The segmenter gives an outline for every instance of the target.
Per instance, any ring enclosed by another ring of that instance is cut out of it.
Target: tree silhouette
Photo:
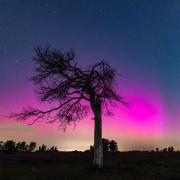
[[[50,147],[45,149],[46,152],[58,152],[58,150],[56,146],[52,146]]]
[[[17,152],[21,151],[21,142],[17,142],[16,145],[16,151],[19,151]]]
[[[94,146],[92,144],[90,147],[90,151],[93,152],[94,150]]]
[[[36,142],[30,142],[29,146],[28,147],[28,151],[30,151],[31,152],[35,150],[36,146]]]
[[[168,152],[174,152],[174,148],[175,147],[172,146],[168,147]]]
[[[10,153],[15,152],[16,148],[16,143],[12,140],[8,140],[10,141],[6,141],[4,144],[4,151]]]
[[[111,152],[115,152],[118,151],[118,146],[116,141],[112,140],[109,142],[109,149]]]
[[[102,139],[103,151],[104,153],[109,152],[109,140],[107,139],[102,138],[104,139]]]
[[[45,152],[47,150],[47,146],[43,144],[41,147],[40,145],[38,151],[43,152]]]
[[[4,145],[3,147],[3,141],[0,141],[0,151],[3,151],[4,147],[3,149]]]
[[[57,150],[58,152],[57,147],[53,146],[49,148],[48,151],[51,152],[57,152]]]
[[[22,141],[21,143],[20,141],[19,150],[24,152],[28,150],[28,143],[27,145],[25,141]]]
[[[75,124],[79,120],[86,116],[90,108],[92,110],[94,117],[95,126],[94,137],[94,152],[93,165],[96,167],[101,168],[103,164],[102,135],[102,115],[103,107],[106,107],[108,102],[115,101],[128,105],[120,95],[116,93],[115,80],[117,73],[109,64],[103,60],[90,66],[86,68],[79,66],[75,60],[75,55],[73,51],[63,52],[56,49],[52,49],[48,47],[37,47],[33,58],[36,65],[35,74],[32,78],[33,83],[38,86],[39,91],[36,93],[39,95],[40,101],[47,102],[51,103],[52,106],[46,110],[42,110],[33,107],[25,108],[19,113],[11,114],[11,116],[17,120],[25,120],[29,119],[29,124],[32,124],[41,119],[51,123],[58,121],[60,123],[60,127],[64,130],[66,129],[67,125]]]
[[[163,152],[167,152],[167,148],[165,148],[161,151]]]

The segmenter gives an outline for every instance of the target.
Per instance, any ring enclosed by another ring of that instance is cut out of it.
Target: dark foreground
[[[0,153],[0,180],[98,180],[129,180],[133,179],[142,180],[152,180],[156,179],[171,180],[180,180],[180,153],[146,153],[138,152],[122,153],[106,154],[104,161],[104,168],[100,172],[95,170],[91,168],[92,153],[75,153],[77,152],[69,153],[50,153],[46,152],[44,153],[28,153],[6,154]]]

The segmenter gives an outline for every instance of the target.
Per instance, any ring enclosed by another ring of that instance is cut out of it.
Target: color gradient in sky
[[[12,1],[8,0],[4,0],[0,2],[0,115],[0,140],[4,140],[13,139],[19,141],[26,140],[27,142],[34,140],[39,144],[56,145],[62,150],[83,150],[88,149],[93,142],[93,128],[94,126],[91,113],[77,124],[76,128],[70,127],[64,132],[58,130],[58,124],[49,124],[40,122],[31,126],[8,119],[3,116],[13,112],[18,112],[24,107],[28,106],[43,107],[44,105],[37,98],[34,92],[35,88],[29,80],[27,79],[33,75],[34,64],[32,60],[33,48],[40,44],[45,45],[50,44],[54,47],[64,50],[73,48],[76,53],[79,64],[87,66],[96,62],[102,59],[106,59],[111,63],[112,67],[116,68],[120,75],[118,78],[118,91],[130,104],[129,108],[119,105],[108,107],[113,112],[114,116],[107,116],[103,113],[103,137],[116,140],[120,150],[146,149],[161,148],[167,146],[173,145],[176,149],[180,149],[180,67],[180,0],[121,0],[75,0],[42,0],[16,0]]]

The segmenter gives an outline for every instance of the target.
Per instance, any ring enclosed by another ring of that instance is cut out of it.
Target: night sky
[[[86,65],[92,64],[105,58],[122,75],[118,78],[119,86],[119,91],[127,100],[131,105],[129,109],[121,105],[114,108],[114,117],[103,116],[103,137],[116,140],[120,150],[145,149],[151,149],[157,147],[161,148],[165,146],[173,145],[176,149],[180,149],[180,55],[180,0],[174,0],[75,0],[0,0],[0,116],[0,140],[4,140],[13,139],[19,141],[24,140],[29,141],[34,140],[40,144],[44,143],[48,145],[56,145],[62,150],[70,150],[74,149],[83,150],[88,148],[93,142],[93,122],[91,115],[77,124],[76,130],[71,127],[65,132],[58,130],[58,124],[50,124],[40,123],[30,126],[8,119],[3,116],[13,112],[18,112],[24,107],[31,105],[39,108],[44,105],[38,102],[32,83],[27,79],[33,75],[34,64],[32,60],[33,48],[38,45],[51,45],[62,50],[67,50],[71,48],[76,52],[79,64]]]

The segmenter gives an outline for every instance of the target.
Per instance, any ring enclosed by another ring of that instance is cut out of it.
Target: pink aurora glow
[[[135,86],[127,88],[128,92],[124,91],[125,97],[129,104],[128,108],[122,105],[119,105],[115,107],[107,107],[114,112],[114,116],[107,116],[103,115],[103,136],[116,139],[118,142],[118,139],[123,139],[122,136],[125,135],[127,140],[132,138],[136,138],[139,142],[150,137],[156,139],[160,138],[164,132],[164,117],[163,102],[159,91],[149,87],[143,88],[140,84]],[[35,140],[39,142],[46,143],[46,141],[50,144],[59,142],[59,139],[62,139],[60,144],[65,144],[64,150],[76,148],[83,149],[93,143],[93,126],[94,126],[91,112],[86,119],[79,122],[76,129],[72,131],[72,127],[68,129],[67,132],[63,133],[58,130],[58,124],[51,125],[44,123],[38,123],[31,129],[26,132],[25,131],[17,132],[18,131],[10,132],[4,132],[1,138],[4,137],[4,139],[13,139],[14,136],[17,139],[23,139]],[[6,108],[6,112],[9,111],[19,111],[23,107],[27,105],[32,105],[36,107],[45,107],[42,103],[37,102],[37,100],[33,93],[32,96],[32,90],[27,88],[28,89],[24,89],[24,93],[21,93],[21,91],[17,91],[16,98],[11,98],[12,101],[6,102],[4,109]],[[75,147],[72,142],[77,141],[79,142],[79,146]],[[133,88],[133,91],[128,90]],[[127,149],[127,146],[122,148]],[[7,138],[5,136],[8,134]]]
[[[125,107],[122,105],[114,108],[114,116],[110,117],[104,117],[105,121],[104,122],[104,128],[106,129],[112,125],[113,123],[113,126],[108,130],[113,132],[114,133],[127,134],[130,136],[136,137],[141,139],[149,137],[152,137],[157,138],[162,136],[164,132],[164,112],[163,101],[160,95],[160,91],[154,89],[149,87],[145,88],[140,85],[135,84],[137,85],[132,87],[134,88],[130,88],[128,89],[133,89],[133,91],[128,91],[128,93],[126,93],[126,98],[129,103],[129,107]],[[111,120],[113,122],[108,122]]]

